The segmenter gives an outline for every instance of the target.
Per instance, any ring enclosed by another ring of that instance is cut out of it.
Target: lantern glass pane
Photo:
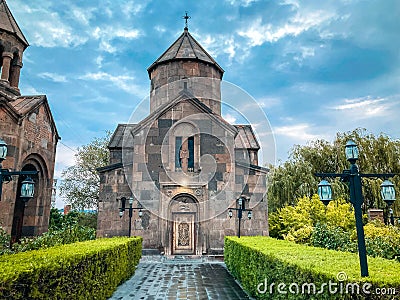
[[[241,206],[243,205],[243,199],[241,196],[238,200],[238,205]]]
[[[347,160],[352,159],[358,159],[359,155],[358,147],[357,146],[354,141],[350,140],[351,141],[348,141],[345,147],[345,151],[346,157]]]
[[[319,183],[318,188],[318,194],[320,198],[320,200],[331,200],[332,198],[332,190],[331,186],[329,182],[325,180],[323,180]]]
[[[21,197],[26,198],[32,198],[34,194],[34,182],[32,179],[28,178],[22,182],[21,191]]]
[[[393,183],[392,184],[389,180],[385,180],[381,185],[381,195],[384,201],[394,201],[396,200],[395,189]]]
[[[129,200],[129,204],[132,205],[133,203],[133,197],[130,197]]]
[[[251,219],[252,217],[252,213],[250,210],[248,213],[248,219]]]
[[[4,160],[6,158],[7,152],[7,145],[4,141],[0,139],[0,160]]]

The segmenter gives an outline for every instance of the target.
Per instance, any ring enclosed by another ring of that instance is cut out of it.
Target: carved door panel
[[[189,255],[195,253],[195,213],[173,213],[173,235],[172,254],[182,254]]]

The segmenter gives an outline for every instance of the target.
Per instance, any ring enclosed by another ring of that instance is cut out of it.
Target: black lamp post
[[[7,151],[7,145],[4,141],[0,139],[0,202],[1,200],[2,192],[2,188],[3,182],[7,183],[12,180],[12,176],[29,175],[36,175],[39,171],[11,171],[2,168],[2,161],[6,159]],[[24,202],[26,202],[33,198],[34,192],[34,181],[29,177],[22,181],[20,196]]]
[[[394,216],[393,211],[392,207],[391,209],[390,207],[389,212],[390,224],[394,226],[395,224],[395,220],[396,218],[399,224],[400,222],[400,217],[398,216]]]
[[[124,211],[127,210],[129,211],[129,223],[128,236],[131,237],[131,223],[133,215],[133,210],[139,210],[138,215],[141,218],[143,215],[143,208],[139,201],[138,202],[138,207],[133,207],[133,201],[134,201],[133,197],[131,197],[128,199],[129,205],[129,207],[125,207],[126,199],[127,198],[123,197],[119,200],[121,200],[121,207],[118,209],[120,210],[119,213],[120,219],[124,215]]]
[[[346,157],[351,165],[349,170],[344,170],[342,174],[330,173],[317,173],[316,176],[324,178],[333,177],[333,178],[338,177],[344,182],[349,183],[350,195],[350,201],[354,208],[355,214],[358,245],[361,272],[361,276],[364,277],[368,276],[368,268],[366,252],[365,239],[362,218],[362,205],[364,201],[362,194],[362,186],[361,177],[379,178],[384,178],[385,180],[381,186],[381,194],[385,202],[390,206],[395,200],[395,191],[394,186],[387,178],[394,176],[396,174],[361,174],[356,163],[359,155],[358,148],[354,141],[349,140],[346,145],[345,148]],[[331,184],[325,179],[318,184],[318,194],[322,202],[326,205],[332,200],[332,191]]]
[[[243,215],[243,211],[247,211],[248,212],[247,214],[249,221],[252,217],[252,209],[246,209],[245,206],[246,200],[250,200],[247,198],[247,199],[243,196],[242,196],[237,199],[237,207],[233,208],[229,208],[228,214],[231,219],[233,215],[233,210],[237,211],[238,212],[237,215],[239,223],[238,228],[238,238],[240,238],[241,222],[242,217]]]

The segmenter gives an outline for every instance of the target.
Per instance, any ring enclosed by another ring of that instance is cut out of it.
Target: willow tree
[[[286,205],[295,205],[298,199],[304,196],[310,197],[316,193],[318,182],[321,180],[312,174],[317,173],[340,173],[349,168],[349,164],[345,159],[344,147],[347,141],[351,139],[355,141],[359,148],[360,156],[357,162],[362,173],[393,173],[400,174],[400,140],[395,140],[384,134],[376,135],[369,133],[364,129],[358,129],[350,132],[338,133],[333,143],[323,140],[316,140],[305,146],[294,146],[287,161],[278,166],[272,167],[268,180],[268,193],[269,209],[273,211]],[[363,178],[363,193],[365,201],[364,209],[373,208],[387,208],[380,195],[380,185],[383,180],[370,178]],[[348,186],[337,178],[331,181],[335,199],[341,198],[348,199]],[[391,181],[395,184],[397,195],[400,195],[400,176],[396,175]],[[395,214],[400,216],[400,199],[394,205]]]

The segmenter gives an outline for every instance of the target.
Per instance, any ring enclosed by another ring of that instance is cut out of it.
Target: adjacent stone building
[[[101,179],[97,235],[103,237],[129,234],[129,216],[127,212],[120,217],[121,208],[128,208],[128,198],[133,197],[132,235],[143,236],[144,248],[156,249],[166,254],[197,255],[219,253],[223,250],[224,235],[236,235],[239,223],[234,210],[232,219],[228,217],[229,208],[237,208],[237,198],[245,199],[245,206],[252,209],[252,219],[248,219],[245,211],[241,224],[241,235],[268,235],[265,174],[269,171],[258,165],[258,154],[260,146],[250,125],[231,125],[221,115],[221,82],[224,71],[193,37],[185,26],[184,33],[147,69],[151,81],[150,94],[150,114],[138,123],[118,124],[109,144],[110,164],[98,170]]]
[[[1,167],[13,170],[21,170],[38,171],[38,175],[31,176],[35,182],[35,196],[25,204],[19,197],[20,186],[24,178],[23,176],[18,177],[14,176],[12,182],[3,182],[3,190],[0,205],[0,225],[11,235],[14,242],[22,236],[38,235],[46,231],[48,227],[51,203],[53,175],[54,170],[56,147],[59,136],[45,95],[27,96],[21,95],[19,88],[20,71],[23,65],[23,53],[29,45],[4,0],[0,0],[0,56],[1,68],[0,91],[0,138],[8,144],[8,154]]]

